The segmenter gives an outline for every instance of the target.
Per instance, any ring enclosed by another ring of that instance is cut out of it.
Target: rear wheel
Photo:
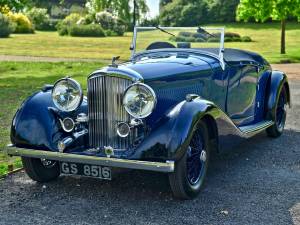
[[[22,157],[22,162],[25,170],[28,176],[33,180],[39,182],[48,182],[53,180],[57,178],[60,174],[59,166],[57,162],[43,159],[38,159],[32,158]]]
[[[275,118],[274,125],[273,125],[266,130],[268,136],[273,137],[280,137],[283,132],[285,126],[287,109],[287,94],[285,88],[283,87],[280,92],[279,98],[277,99],[275,113]]]
[[[184,155],[181,159],[176,162],[175,167],[175,171],[169,175],[169,180],[171,188],[173,192],[174,196],[180,199],[191,199],[196,197],[199,193],[204,184],[204,182],[207,172],[209,161],[210,152],[208,130],[205,123],[201,120],[198,125],[198,129],[196,130]]]

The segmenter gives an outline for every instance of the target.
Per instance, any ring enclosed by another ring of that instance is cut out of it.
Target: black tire
[[[51,165],[47,166],[43,164],[41,159],[22,157],[22,161],[25,171],[30,178],[35,181],[40,182],[48,182],[54,180],[60,175],[60,171],[58,163],[53,161]]]
[[[280,94],[277,100],[276,101],[275,116],[274,121],[274,125],[266,129],[267,135],[270,137],[276,138],[281,136],[284,130],[284,128],[286,120],[286,111],[287,99],[287,95],[286,91],[284,87],[282,87],[281,91],[280,89]],[[279,113],[280,111],[281,113],[281,114]]]
[[[201,190],[204,185],[204,183],[208,168],[210,152],[209,138],[208,131],[206,124],[201,120],[198,125],[198,128],[193,136],[189,146],[186,150],[184,156],[179,160],[175,164],[175,171],[169,175],[169,183],[174,195],[176,198],[186,200],[195,198],[199,194]],[[201,151],[205,150],[206,154],[206,159],[204,164],[201,160],[199,161],[202,162],[199,180],[192,184],[189,177],[188,172],[188,151],[192,143],[198,139],[200,134],[203,141],[203,148]]]

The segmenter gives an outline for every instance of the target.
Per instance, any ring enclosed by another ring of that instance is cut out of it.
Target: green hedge
[[[9,37],[9,36],[13,31],[14,30],[13,26],[8,17],[0,13],[0,38],[4,38]]]
[[[87,25],[73,25],[68,29],[67,30],[70,36],[79,37],[105,37],[105,32],[101,26],[96,24],[91,24]]]
[[[198,42],[220,42],[220,33],[213,33],[212,36],[206,35],[208,34],[189,32],[179,32],[178,36],[169,38],[171,41],[180,42],[191,42],[189,43]],[[240,34],[231,32],[226,32],[225,34],[224,41],[227,42],[250,42],[253,40],[248,36],[243,36],[243,38]]]

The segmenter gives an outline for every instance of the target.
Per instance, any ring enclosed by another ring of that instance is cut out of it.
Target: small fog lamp
[[[127,123],[123,122],[122,122],[118,124],[117,127],[117,134],[121,137],[127,137],[129,135],[130,131],[130,127]]]

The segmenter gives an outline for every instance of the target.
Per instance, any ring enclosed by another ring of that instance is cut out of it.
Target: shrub
[[[216,37],[211,37],[206,41],[209,42],[220,42],[220,38]]]
[[[241,42],[241,37],[233,37],[232,40],[233,38],[233,42]]]
[[[194,34],[192,32],[188,32],[182,31],[183,32],[179,32],[178,35],[179,36],[186,37],[190,37]]]
[[[225,32],[225,37],[232,38],[241,38],[241,37],[238,33],[230,32]]]
[[[252,39],[248,36],[243,36],[241,39],[242,42],[252,42]]]
[[[102,12],[96,13],[95,18],[97,23],[101,24],[102,28],[108,30],[106,29],[110,29],[115,25],[116,21],[115,17],[113,17],[113,15],[109,13],[104,11],[105,12]]]
[[[81,16],[80,15],[76,13],[72,13],[66,17],[56,25],[56,27],[58,31],[59,35],[64,36],[62,35],[67,35],[69,34],[69,30],[71,26],[76,25],[76,24],[81,18]]]
[[[16,26],[14,32],[15,33],[34,33],[34,29],[32,24],[28,17],[25,15],[21,13],[9,13],[8,15],[10,20],[14,23],[16,24]]]
[[[68,25],[69,26],[75,24],[80,20],[81,16],[77,13],[72,13],[66,17],[62,20],[62,24],[64,25]]]
[[[64,36],[69,34],[69,27],[64,25],[59,25],[57,29],[58,33],[60,36]]]
[[[107,36],[119,36],[117,33],[111,30],[107,30],[105,31],[106,35]]]
[[[0,38],[10,37],[8,36],[13,32],[14,28],[12,23],[10,21],[8,17],[1,13],[0,14]]]
[[[6,15],[10,12],[10,8],[6,5],[2,5],[4,6],[0,6],[0,13],[1,13],[5,15]]]
[[[52,30],[52,27],[50,22],[50,18],[48,14],[47,13],[47,9],[43,8],[39,8],[33,7],[35,8],[30,9],[26,14],[30,20],[33,24],[35,28],[35,29],[40,30]]]
[[[118,35],[121,36],[125,34],[126,28],[125,23],[121,20],[113,16],[111,13],[103,11],[95,14],[95,21],[101,25],[103,29],[112,31]]]
[[[72,25],[69,30],[69,34],[72,36],[77,37],[105,37],[105,33],[101,26],[99,25],[94,24],[84,25],[79,25],[75,24],[77,25]]]
[[[233,38],[229,37],[225,37],[224,40],[224,42],[233,42]]]

